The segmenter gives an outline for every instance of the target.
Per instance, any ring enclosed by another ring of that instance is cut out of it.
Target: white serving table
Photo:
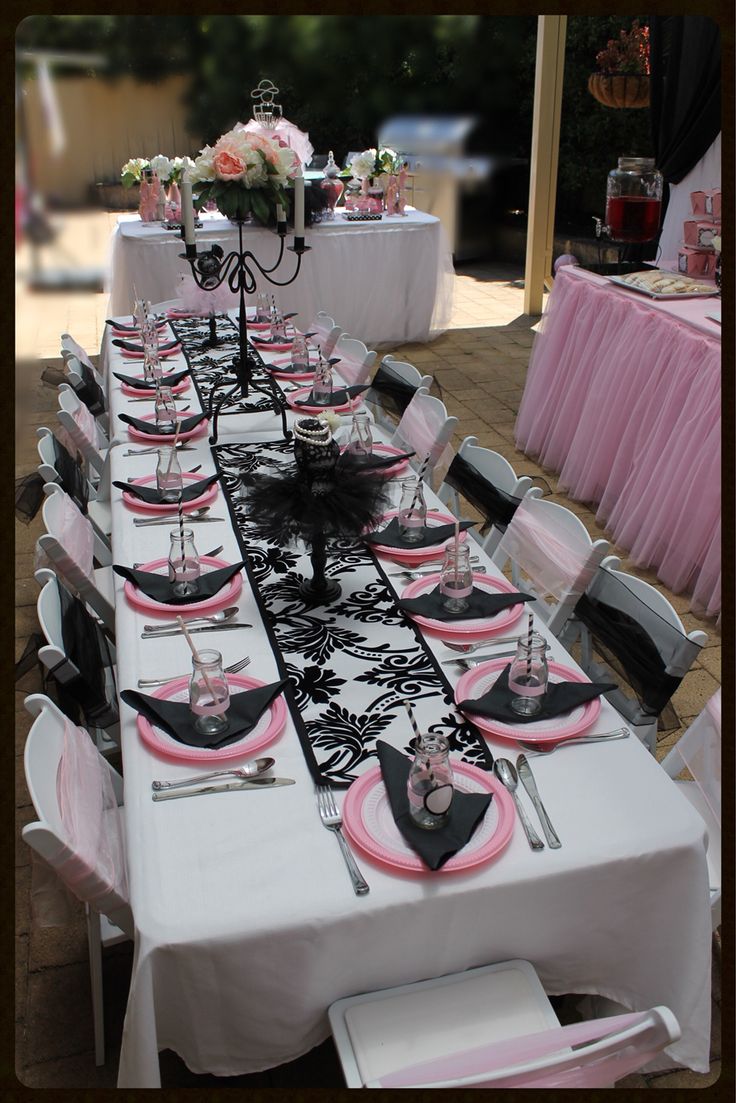
[[[413,209],[404,217],[384,216],[381,222],[347,222],[339,212],[333,222],[321,223],[307,230],[306,243],[312,248],[304,255],[299,277],[286,288],[274,288],[264,280],[261,289],[274,294],[283,310],[298,312],[297,323],[305,330],[319,310],[327,312],[346,331],[369,346],[430,341],[447,329],[451,313],[454,270],[449,245],[438,218]],[[112,236],[110,267],[110,315],[121,316],[132,309],[134,284],[140,297],[155,303],[179,297],[181,276],[190,273],[180,236],[156,223],[142,223],[137,215],[122,216]],[[200,250],[218,242],[226,252],[237,247],[237,226],[222,217],[212,218],[204,214],[202,230],[197,230],[197,243]],[[245,244],[267,268],[278,256],[278,239],[273,230],[249,224],[244,229]],[[275,276],[280,282],[291,277],[296,259],[288,252]]]
[[[337,998],[516,957],[531,960],[548,994],[576,992],[601,995],[636,1010],[664,1003],[675,1012],[683,1037],[652,1068],[681,1064],[704,1073],[709,1061],[711,931],[704,825],[677,787],[636,739],[569,749],[531,759],[542,795],[563,848],[532,853],[518,823],[508,848],[491,863],[465,873],[402,877],[357,856],[371,893],[355,897],[336,841],[320,824],[313,785],[292,719],[266,752],[277,758],[276,774],[295,778],[296,785],[268,792],[242,792],[155,803],[150,799],[153,778],[188,776],[194,767],[159,756],[141,742],[133,709],[121,704],[128,876],[137,940],[117,1083],[122,1088],[160,1087],[158,1050],[170,1047],[197,1073],[233,1075],[259,1071],[299,1057],[329,1036],[327,1008]],[[178,675],[191,667],[186,641],[179,636],[156,644],[139,637],[148,616],[134,610],[123,596],[123,580],[115,576],[118,687],[134,688],[139,677]],[[255,628],[196,638],[220,649],[225,665],[249,653],[248,674],[268,682],[278,679],[277,665],[253,594],[245,577],[237,617]],[[129,564],[168,554],[168,527],[136,528],[119,490],[112,488],[113,562]],[[200,548],[224,544],[223,558],[233,561],[241,555],[221,490],[210,511],[227,521],[196,528]],[[127,457],[120,445],[112,449],[111,474],[117,480],[154,472],[156,455]],[[275,417],[265,434],[246,416],[229,419],[228,437],[243,441],[277,436]],[[201,463],[203,476],[216,470],[206,438],[183,456],[185,469]],[[620,727],[621,719],[604,699],[594,732]],[[494,755],[516,758],[517,745],[497,738],[488,742]],[[576,666],[559,643],[546,633],[554,659]],[[439,640],[425,639],[440,660],[451,656]],[[462,670],[445,666],[453,685]],[[479,552],[490,573],[497,568]],[[439,504],[428,490],[428,505]]]

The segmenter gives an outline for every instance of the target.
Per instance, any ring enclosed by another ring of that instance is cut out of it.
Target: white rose
[[[246,165],[246,169],[243,175],[242,181],[246,188],[259,188],[265,186],[267,182],[267,174],[265,162],[263,155],[259,150],[255,150],[249,147],[242,155]]]
[[[375,165],[376,149],[369,149],[357,155],[353,159],[350,167],[352,175],[360,179],[365,178],[373,174]]]
[[[151,169],[158,177],[163,182],[169,181],[173,167],[171,160],[165,156],[160,154],[151,159]]]
[[[122,167],[121,174],[132,174],[136,179],[140,179],[143,168],[148,167],[148,161],[143,158],[133,158],[126,162]]]
[[[276,162],[277,174],[276,179],[279,184],[284,184],[295,175],[300,165],[300,161],[298,155],[291,149],[287,147],[278,147],[276,154]]]
[[[214,151],[213,147],[206,145],[202,150],[189,169],[189,179],[191,183],[204,182],[208,182],[214,180],[216,176],[213,161]]]

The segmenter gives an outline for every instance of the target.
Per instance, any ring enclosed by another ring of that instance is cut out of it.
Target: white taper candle
[[[304,178],[300,166],[294,180],[295,205],[294,216],[294,233],[297,238],[304,238]]]
[[[186,245],[194,245],[196,241],[195,233],[193,199],[192,198],[192,185],[189,179],[188,172],[184,172],[181,189],[181,202],[185,233],[185,241]]]

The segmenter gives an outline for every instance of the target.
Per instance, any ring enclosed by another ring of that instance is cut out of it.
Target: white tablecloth
[[[326,311],[347,332],[370,346],[427,341],[439,336],[449,325],[452,304],[453,270],[450,249],[439,219],[414,209],[404,217],[384,217],[381,222],[346,222],[342,216],[307,230],[306,243],[312,248],[304,255],[299,277],[286,288],[274,288],[256,272],[258,289],[273,293],[283,310],[298,312],[297,324],[306,329],[318,311]],[[156,303],[179,296],[179,276],[191,271],[180,255],[185,250],[177,232],[164,230],[160,224],[144,224],[135,216],[123,216],[113,234],[110,267],[110,312],[119,317],[132,309],[134,284],[139,296]],[[237,247],[237,226],[225,220],[203,218],[203,228],[197,231],[198,249],[220,243],[226,252]],[[250,225],[245,227],[246,245],[267,268],[278,256],[278,238],[272,230]],[[281,282],[294,272],[295,256],[288,252],[274,277]]]
[[[676,1013],[684,1036],[655,1067],[678,1063],[702,1072],[708,1069],[710,1014],[710,914],[704,824],[670,779],[636,739],[566,750],[532,760],[541,793],[564,846],[533,854],[518,824],[509,847],[496,860],[470,873],[399,876],[358,858],[371,892],[360,899],[354,895],[336,841],[319,823],[313,786],[291,718],[283,735],[268,750],[277,760],[276,774],[296,779],[291,788],[153,803],[150,796],[153,778],[187,776],[193,768],[156,755],[139,740],[133,710],[121,705],[129,884],[136,931],[136,947],[119,1071],[119,1087],[159,1087],[158,1049],[174,1049],[193,1071],[229,1075],[253,1072],[297,1058],[328,1036],[327,1007],[340,997],[515,957],[532,961],[548,993],[596,993],[637,1010],[663,1003]],[[123,580],[115,576],[118,688],[134,688],[138,678],[183,674],[191,666],[186,642],[177,636],[158,644],[139,638],[148,616],[134,611],[123,596]],[[239,619],[257,626],[252,630],[218,633],[216,644],[227,665],[248,652],[253,658],[247,673],[269,682],[279,675],[247,578],[239,602]],[[136,528],[118,490],[113,489],[113,561],[126,564],[168,554],[168,528]],[[232,561],[241,554],[229,521],[197,527],[199,548],[224,543],[223,557]],[[156,456],[123,457],[124,447],[112,449],[112,479],[152,473]],[[202,464],[203,476],[215,469],[208,445],[200,440],[183,466]],[[621,726],[618,716],[604,700],[596,731]],[[228,433],[241,440],[253,434],[246,416],[230,419]],[[489,743],[495,756],[516,757],[516,746],[496,739]],[[574,665],[557,641],[551,639],[551,657]],[[450,655],[437,640],[429,642],[440,659]],[[220,495],[211,512],[229,517]],[[454,683],[461,670],[444,666]]]

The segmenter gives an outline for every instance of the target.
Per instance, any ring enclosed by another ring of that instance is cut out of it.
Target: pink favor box
[[[715,268],[716,254],[709,251],[693,249],[685,246],[678,251],[678,269],[680,273],[696,277],[712,277]]]
[[[720,235],[720,222],[689,219],[683,223],[684,244],[693,248],[712,248],[712,240],[715,235]]]
[[[710,189],[712,190],[696,191],[690,194],[693,214],[698,216],[720,220],[721,216],[721,189]]]

